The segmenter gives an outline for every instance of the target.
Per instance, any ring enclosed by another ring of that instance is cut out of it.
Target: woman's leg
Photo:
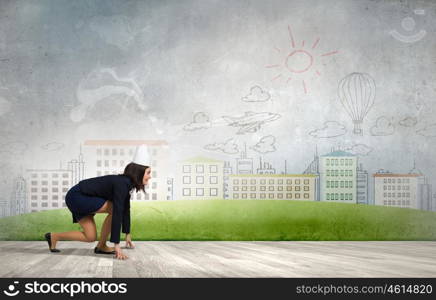
[[[52,249],[56,248],[57,241],[62,240],[78,241],[87,242],[92,242],[96,241],[97,235],[96,227],[95,222],[93,216],[89,215],[82,218],[77,222],[82,226],[83,231],[71,231],[67,232],[57,233],[52,232],[51,235]]]
[[[108,214],[105,219],[102,225],[99,243],[97,245],[98,248],[104,251],[113,251],[115,247],[108,247],[106,244],[109,235],[111,231],[112,213],[112,202],[107,200],[104,204],[96,213],[106,213]]]

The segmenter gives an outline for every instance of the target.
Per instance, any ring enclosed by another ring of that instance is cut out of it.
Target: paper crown
[[[133,163],[145,166],[150,166],[150,155],[148,149],[149,148],[145,145],[141,145],[136,148],[136,152],[133,161]]]

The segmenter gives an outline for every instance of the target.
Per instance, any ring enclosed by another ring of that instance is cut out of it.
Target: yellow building
[[[201,200],[212,199],[223,199],[224,180],[224,162],[222,161],[201,157],[197,157],[177,163],[177,173],[176,178],[178,190],[177,188],[176,200],[192,200],[197,199]]]
[[[312,174],[285,174],[281,175],[273,174],[240,174],[238,175],[230,175],[229,180],[229,199],[261,199],[298,200],[315,201],[315,185],[317,176]]]

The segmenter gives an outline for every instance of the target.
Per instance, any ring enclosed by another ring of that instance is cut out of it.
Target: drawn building
[[[422,175],[413,173],[403,174],[394,173],[380,169],[377,173],[373,174],[374,182],[374,197],[375,205],[388,206],[419,209],[418,199],[417,195],[418,191],[418,179]]]
[[[9,202],[8,201],[4,199],[0,199],[0,218],[9,216],[10,214]]]
[[[174,200],[174,178],[169,178],[168,176],[167,181],[167,195],[166,200]]]
[[[245,145],[245,150],[241,153],[241,157],[236,159],[236,173],[239,174],[253,174],[253,159],[247,157],[247,152],[246,147]]]
[[[320,182],[319,163],[319,158],[317,148],[316,148],[314,156],[314,158],[312,161],[303,173],[304,174],[311,174],[316,176],[315,179],[315,201],[320,201]]]
[[[151,169],[152,173],[149,183],[145,188],[145,194],[133,192],[131,198],[133,200],[166,200],[168,196],[168,163],[169,159],[168,142],[160,140],[88,140],[84,142],[84,150],[87,163],[85,178],[89,178],[94,177],[112,174],[122,174],[126,165],[132,162],[137,146],[144,144],[148,146],[151,157]]]
[[[260,156],[259,160],[260,160],[259,164],[259,168],[257,168],[256,173],[257,174],[276,174],[276,170],[274,169],[270,163],[264,162],[262,164],[262,159]]]
[[[242,199],[253,200],[258,199],[263,200],[267,199],[290,200],[298,200],[315,201],[315,181],[317,176],[312,174],[236,174],[234,175],[230,175],[229,187],[230,193],[230,199]]]
[[[232,168],[229,161],[225,161],[224,164],[223,171],[224,175],[223,182],[224,187],[223,192],[223,197],[224,199],[228,199],[229,197],[229,188],[228,190],[229,175],[231,175],[233,173]]]
[[[350,153],[342,151],[332,151],[334,152],[320,156],[320,201],[325,201],[347,203],[357,203],[357,192],[356,188],[357,170],[357,157]]]
[[[10,214],[11,216],[23,214],[28,212],[28,209],[26,193],[26,183],[25,179],[21,176],[14,178],[14,180],[12,194],[10,206]]]
[[[84,171],[85,163],[83,159],[82,148],[80,145],[80,151],[79,158],[77,159],[73,159],[67,163],[68,168],[72,173],[72,185],[75,185],[80,181],[85,178],[84,175]]]
[[[368,173],[365,169],[364,171],[361,163],[357,169],[357,203],[360,204],[371,204],[369,203],[368,190]]]
[[[72,177],[72,170],[60,169],[47,170],[41,169],[30,169],[26,170],[26,182],[28,183],[26,186],[30,213],[31,212],[61,208],[66,207],[65,198],[66,193],[72,185],[73,178]]]
[[[202,200],[213,199],[223,199],[223,192],[224,186],[223,182],[224,174],[224,162],[222,161],[201,157],[197,157],[190,159],[177,163],[177,174],[176,178],[178,181],[177,199],[182,200],[189,200],[198,199]]]

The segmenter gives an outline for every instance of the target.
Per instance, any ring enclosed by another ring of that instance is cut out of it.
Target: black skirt
[[[82,218],[89,215],[95,215],[95,212],[99,210],[104,204],[107,200],[99,197],[84,195],[80,190],[79,185],[75,185],[67,192],[65,200],[67,206],[72,213],[73,223],[76,223]]]

